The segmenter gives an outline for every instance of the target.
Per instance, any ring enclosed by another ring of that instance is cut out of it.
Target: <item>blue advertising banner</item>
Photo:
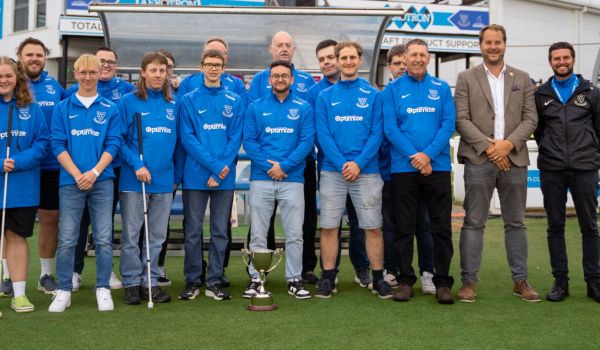
[[[2,39],[3,31],[3,0],[0,0],[0,39]]]
[[[96,0],[97,3],[133,4],[148,5],[166,5],[189,6],[265,6],[265,0],[166,0],[166,4],[164,0]],[[88,6],[93,0],[66,0],[65,9],[67,15],[90,15],[87,10]]]

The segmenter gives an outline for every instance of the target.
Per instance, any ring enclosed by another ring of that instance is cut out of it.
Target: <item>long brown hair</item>
[[[163,54],[157,51],[156,51],[146,53],[143,57],[141,65],[141,70],[146,71],[147,66],[151,63],[156,63],[163,64],[168,67],[168,62],[167,57]],[[139,78],[136,85],[137,89],[136,94],[140,99],[147,100],[147,91],[145,78],[140,74]],[[167,101],[172,101],[173,99],[170,88],[168,78],[167,78],[163,84],[162,89],[163,98]]]
[[[18,107],[23,107],[28,105],[32,103],[33,99],[32,94],[29,88],[29,79],[26,74],[22,66],[12,59],[8,57],[0,57],[0,65],[9,65],[12,69],[16,77],[16,85],[13,94],[15,96],[16,102]]]

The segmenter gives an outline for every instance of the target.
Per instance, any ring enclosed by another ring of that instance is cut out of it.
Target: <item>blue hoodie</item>
[[[290,92],[284,101],[280,102],[273,92],[251,103],[246,112],[243,141],[244,149],[251,160],[251,173],[250,180],[265,180],[272,181],[271,177],[266,174],[273,167],[267,160],[277,161],[287,177],[280,181],[289,182],[299,182],[304,183],[304,177],[305,159],[314,148],[314,142],[315,126],[312,108],[309,103],[296,97]]]
[[[254,101],[266,95],[271,93],[271,86],[269,82],[270,74],[270,68],[268,68],[256,74],[253,79],[248,93],[248,98],[250,102]],[[292,71],[294,82],[291,87],[291,90],[296,98],[300,98],[306,100],[305,96],[309,90],[315,83],[312,77],[309,73],[295,69],[292,65]]]
[[[363,174],[372,174],[379,173],[377,154],[383,137],[382,104],[380,93],[361,77],[354,80],[341,80],[333,86],[321,92],[318,96],[316,110],[317,139],[324,156],[322,171],[341,172],[344,164],[350,161],[356,162]]]
[[[454,103],[450,88],[447,83],[426,73],[421,82],[406,73],[387,85],[382,95],[384,108],[384,127],[385,135],[392,145],[391,153],[392,159],[391,173],[418,171],[411,164],[410,156],[422,151],[430,157],[433,171],[451,171],[449,151],[449,140],[454,132],[456,115]]]
[[[120,150],[122,162],[119,185],[119,191],[142,192],[141,183],[137,178],[135,172],[144,166],[151,173],[152,183],[144,185],[147,193],[172,193],[174,184],[178,183],[181,177],[180,173],[176,175],[176,171],[174,157],[182,157],[181,150],[177,145],[178,127],[177,108],[175,100],[169,102],[163,98],[162,90],[147,89],[147,99],[143,100],[133,92],[125,95],[119,102],[119,110],[121,121],[121,133],[123,140]],[[140,159],[136,113],[140,114],[143,146],[143,163]]]
[[[223,72],[220,79],[221,83],[225,90],[233,92],[241,97],[245,107],[248,103],[247,98],[247,93],[244,82],[237,77]],[[180,101],[184,95],[204,85],[204,75],[202,72],[196,73],[185,78],[181,83],[177,91],[177,97]]]
[[[108,153],[114,158],[118,152],[121,144],[121,122],[117,106],[99,95],[88,109],[77,99],[76,95],[72,95],[59,103],[53,112],[51,127],[51,149],[56,158],[63,152],[67,151],[75,164],[82,173],[90,170],[95,167],[104,151]],[[60,186],[76,185],[76,181],[65,169],[61,167],[60,180]],[[96,181],[101,181],[114,178],[113,168],[109,165],[100,175]]]
[[[64,88],[52,77],[44,70],[37,80],[30,80],[30,88],[34,96],[35,102],[40,106],[45,118],[47,128],[49,131],[51,121],[52,113],[55,106],[63,99],[65,92]],[[46,157],[41,161],[41,170],[60,170],[60,165],[56,159],[49,150],[46,153]]]
[[[14,160],[14,170],[9,173],[6,208],[39,206],[40,192],[40,163],[47,153],[49,139],[47,126],[43,112],[37,104],[33,103],[19,109],[14,98],[6,103],[2,97],[0,101],[0,145],[2,164],[6,157],[8,116],[9,106],[13,106],[12,119],[10,158]],[[4,194],[4,187],[0,186],[0,199]],[[3,165],[0,170],[4,176]]]
[[[106,81],[99,80],[97,88],[100,96],[118,105],[118,102],[122,97],[128,93],[133,92],[135,89],[134,85],[118,77],[115,77],[110,80]],[[65,98],[75,94],[78,90],[78,84],[76,83],[68,89],[65,94]],[[111,163],[111,167],[117,168],[121,166],[121,160],[118,153]]]
[[[184,189],[199,190],[231,190],[235,189],[236,167],[236,158],[242,141],[242,126],[245,107],[243,98],[222,87],[207,87],[204,83],[192,92],[185,95],[180,102],[181,134],[181,140],[186,152],[186,158],[183,179]],[[220,180],[218,175],[226,165],[230,169],[229,173],[224,180]],[[220,185],[216,188],[210,188],[206,185],[210,177],[217,181]]]

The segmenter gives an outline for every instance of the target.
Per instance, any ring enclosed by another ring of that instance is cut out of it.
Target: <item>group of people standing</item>
[[[229,44],[221,37],[206,40],[198,72],[180,82],[170,79],[175,62],[170,52],[154,51],[144,55],[136,87],[115,77],[117,54],[109,48],[100,48],[96,55],[82,54],[73,65],[77,84],[66,91],[43,71],[47,50],[41,41],[29,38],[18,47],[18,62],[0,57],[0,93],[3,97],[0,124],[0,149],[11,146],[11,154],[4,162],[4,173],[10,176],[6,206],[6,258],[3,270],[10,272],[12,288],[3,280],[1,294],[13,296],[12,306],[18,313],[34,310],[25,293],[28,259],[27,237],[32,235],[36,211],[40,222],[40,253],[42,270],[38,289],[54,294],[49,312],[62,312],[71,305],[71,293],[81,286],[77,261],[78,241],[91,222],[96,253],[96,296],[100,312],[114,309],[110,288],[119,286],[112,272],[112,218],[119,199],[123,224],[119,270],[126,304],[139,304],[144,298],[166,303],[172,298],[158,286],[168,280],[164,274],[164,247],[174,191],[183,186],[185,253],[184,265],[185,287],[178,297],[182,300],[195,299],[204,283],[206,296],[220,301],[231,298],[225,273],[231,240],[230,217],[235,186],[237,157],[241,145],[251,161],[249,250],[274,249],[274,216],[279,209],[285,237],[287,293],[300,300],[312,297],[305,284],[316,284],[315,298],[329,298],[337,292],[341,222],[347,212],[350,224],[350,259],[356,271],[355,282],[383,299],[410,301],[417,278],[412,265],[414,241],[416,236],[422,293],[435,294],[438,303],[474,302],[482,258],[484,230],[493,189],[498,189],[504,225],[507,258],[513,281],[512,293],[531,303],[542,299],[528,281],[526,228],[524,223],[529,157],[526,142],[533,133],[539,146],[538,166],[548,219],[548,240],[554,283],[545,299],[559,302],[569,295],[568,270],[564,236],[566,192],[572,193],[583,237],[583,264],[588,296],[600,302],[599,241],[596,210],[600,159],[600,94],[593,84],[573,72],[575,52],[570,43],[560,42],[550,46],[548,60],[555,74],[535,92],[528,74],[505,64],[506,34],[504,27],[493,24],[481,29],[479,40],[484,63],[460,73],[453,98],[449,84],[427,73],[430,57],[427,44],[418,38],[388,51],[388,69],[394,78],[381,93],[358,75],[364,51],[358,42],[321,41],[314,50],[324,77],[316,84],[309,73],[296,69],[292,63],[296,43],[287,32],[276,32],[269,48],[273,63],[255,76],[248,91],[241,80],[225,72]],[[457,159],[465,165],[465,219],[460,234],[461,288],[454,297],[450,264],[453,254],[451,222],[452,200],[449,138],[457,131],[460,137]],[[210,202],[210,243],[207,263],[202,254],[204,214]],[[249,298],[257,293],[261,279],[251,264],[248,270],[250,281],[242,296]],[[320,195],[320,276],[316,275],[317,187]],[[10,146],[6,144],[7,125],[12,125]],[[58,283],[53,278],[54,250]],[[145,224],[150,239],[142,239]]]

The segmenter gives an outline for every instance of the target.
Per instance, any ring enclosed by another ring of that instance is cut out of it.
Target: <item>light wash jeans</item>
[[[140,256],[139,240],[141,234],[145,236],[141,231],[144,221],[144,213],[142,192],[120,192],[122,227],[120,266],[120,273],[123,278],[122,283],[124,287],[141,286],[147,288],[148,284],[147,277],[147,268],[146,241],[144,236],[143,248]],[[151,286],[157,286],[159,277],[158,264],[159,255],[166,236],[172,200],[172,193],[146,193],[148,220],[148,230],[150,254],[151,276]]]
[[[304,217],[304,183],[290,182],[254,180],[250,182],[250,192],[249,199],[251,219],[251,231],[250,250],[267,250],[267,234],[276,200],[280,209],[281,218],[286,239],[285,247],[286,261],[286,277],[288,281],[296,278],[300,279],[302,270],[303,235],[302,228]],[[251,277],[255,279],[259,277],[259,273],[250,265],[249,272]]]
[[[96,182],[90,191],[80,191],[76,185],[63,186],[59,188],[59,239],[56,256],[56,268],[60,291],[72,291],[72,280],[75,252],[79,235],[80,224],[86,202],[89,210],[93,232],[93,238],[95,246],[97,279],[95,288],[109,288],[109,281],[112,269],[112,215],[113,193],[113,179]]]

